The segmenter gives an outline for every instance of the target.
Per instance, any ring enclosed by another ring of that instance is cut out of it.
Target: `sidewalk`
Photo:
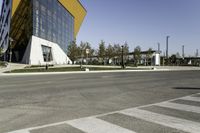
[[[4,72],[13,70],[18,69],[22,69],[26,67],[28,65],[24,64],[10,63],[8,63],[8,66],[3,68],[0,68],[0,74],[4,73]]]

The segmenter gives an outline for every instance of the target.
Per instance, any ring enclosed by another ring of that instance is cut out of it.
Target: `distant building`
[[[154,50],[150,51],[141,51],[140,54],[141,57],[139,61],[139,64],[147,66],[151,65],[154,66],[160,66],[161,64],[161,57],[159,52]],[[129,55],[128,59],[133,61],[133,62],[135,61],[134,57],[135,53],[133,52],[131,53],[129,53]]]
[[[0,47],[3,48],[4,55],[3,59],[7,61],[12,60],[12,62],[21,62],[27,64],[36,65],[45,64],[48,62],[52,64],[67,64],[72,62],[67,56],[67,47],[75,38],[83,21],[86,14],[86,10],[82,5],[79,0],[3,0],[2,9],[0,19]]]

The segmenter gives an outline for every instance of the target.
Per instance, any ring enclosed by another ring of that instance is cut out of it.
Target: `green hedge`
[[[1,61],[0,62],[0,67],[6,67],[7,66],[7,62]]]

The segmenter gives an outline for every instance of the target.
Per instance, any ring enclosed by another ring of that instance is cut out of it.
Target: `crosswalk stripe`
[[[162,103],[154,104],[157,106],[169,108],[178,110],[191,112],[196,113],[200,113],[200,107],[188,105],[175,103],[168,102],[164,102]]]
[[[74,120],[68,122],[66,123],[76,128],[85,132],[92,133],[136,133],[136,132],[126,129],[116,125],[110,123],[99,119],[90,117],[91,118],[86,118]]]
[[[178,118],[165,115],[163,115],[147,111],[139,109],[133,108],[134,109],[129,109],[118,112],[125,115],[131,116],[147,121],[154,123],[156,123],[165,126],[184,131],[192,133],[200,133],[200,123],[195,122],[183,119]]]
[[[189,96],[185,97],[179,99],[184,100],[185,100],[197,102],[200,102],[200,97],[194,97]]]

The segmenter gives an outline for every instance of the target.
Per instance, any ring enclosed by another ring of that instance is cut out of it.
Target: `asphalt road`
[[[9,132],[14,133],[13,131],[19,130],[18,133],[80,133],[84,132],[103,133],[107,132],[112,133],[123,133],[135,132],[142,133],[171,133],[200,132],[200,93],[200,71],[175,71],[171,72],[130,72],[108,73],[74,74],[48,75],[16,76],[0,76],[0,133],[4,133]],[[165,104],[160,102],[166,101]],[[178,123],[178,125],[174,125],[174,123]]]

